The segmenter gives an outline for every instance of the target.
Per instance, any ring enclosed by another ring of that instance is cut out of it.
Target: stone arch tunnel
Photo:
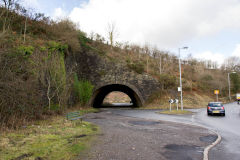
[[[144,101],[142,96],[141,94],[136,88],[127,86],[128,85],[116,84],[110,84],[101,87],[95,90],[95,92],[93,94],[91,102],[91,105],[96,108],[101,106],[105,97],[110,93],[114,91],[117,91],[122,92],[128,95],[132,102],[132,107],[137,107],[142,106]]]
[[[151,95],[159,90],[160,86],[159,82],[151,76],[145,73],[136,73],[133,69],[129,68],[127,64],[117,62],[110,60],[107,58],[99,55],[93,52],[83,52],[68,58],[67,62],[69,65],[69,69],[76,68],[75,71],[80,79],[86,79],[90,81],[94,86],[94,91],[90,102],[93,107],[98,107],[102,102],[107,94],[114,91],[119,91],[124,93],[128,95],[132,102],[135,107],[143,106],[148,100]]]

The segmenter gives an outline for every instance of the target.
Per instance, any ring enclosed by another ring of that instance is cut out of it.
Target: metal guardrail
[[[70,112],[69,114],[68,112],[66,116],[67,120],[75,120],[80,119],[82,122],[83,115],[82,117],[81,113],[78,111],[74,112]]]

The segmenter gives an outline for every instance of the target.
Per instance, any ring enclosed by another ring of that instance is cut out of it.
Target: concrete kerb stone
[[[217,140],[210,145],[205,148],[204,149],[203,156],[203,160],[208,160],[209,151],[215,146],[219,143],[220,143],[221,139],[220,133],[219,135],[217,132],[216,132],[212,130],[210,131],[216,134],[217,134],[218,137]]]

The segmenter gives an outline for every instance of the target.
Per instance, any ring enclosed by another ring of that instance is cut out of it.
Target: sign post
[[[177,106],[177,111],[178,109],[178,101],[179,103],[178,99],[176,99],[174,100]]]
[[[219,90],[214,90],[214,94],[216,94],[216,97],[218,103],[218,98]]]
[[[174,100],[172,99],[169,100],[170,106],[170,113],[172,109],[171,108],[171,104],[174,103]]]

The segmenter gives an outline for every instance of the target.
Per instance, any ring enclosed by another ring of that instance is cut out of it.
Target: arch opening
[[[127,106],[131,106],[132,104],[130,97],[126,94],[122,92],[116,91],[112,91],[114,92],[111,92],[107,95],[106,96],[103,101],[103,104],[101,105],[106,106],[118,105]]]
[[[126,107],[140,107],[142,104],[142,102],[139,96],[134,90],[129,87],[125,85],[115,84],[110,84],[112,85],[107,85],[102,87],[98,89],[94,92],[92,102],[92,106],[96,108],[103,107],[107,107],[103,104],[105,97],[111,93],[116,91],[119,92],[125,93],[131,100],[131,104]],[[107,106],[114,107],[114,106],[117,107],[114,105],[109,105]],[[122,105],[121,107],[123,107]]]

